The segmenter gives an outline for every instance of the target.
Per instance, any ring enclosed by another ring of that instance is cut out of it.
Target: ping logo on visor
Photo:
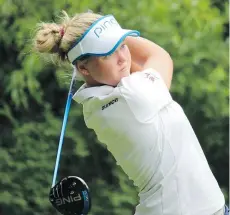
[[[102,22],[100,26],[96,27],[94,30],[95,35],[99,38],[101,36],[103,36],[101,35],[112,27],[115,27],[113,28],[118,27],[119,29],[119,25],[118,22],[114,19],[116,18],[111,17],[110,19],[106,20],[103,21],[105,22]]]
[[[72,47],[67,54],[68,58],[73,65],[77,60],[86,55],[95,56],[104,56],[109,55],[114,52],[123,40],[128,36],[139,36],[140,34],[137,30],[132,30],[122,29],[118,22],[116,20],[113,15],[108,15],[102,17],[95,21],[85,33],[76,42]]]

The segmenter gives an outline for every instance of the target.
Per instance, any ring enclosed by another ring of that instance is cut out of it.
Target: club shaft
[[[73,73],[73,74],[70,86],[67,100],[65,110],[64,117],[62,125],[61,133],[60,136],[58,149],[57,154],[55,166],[53,177],[52,186],[53,187],[56,183],[57,174],[59,166],[61,153],[63,144],[64,137],[67,124],[69,112],[71,104],[73,94],[72,91],[74,81],[75,77],[75,73]]]

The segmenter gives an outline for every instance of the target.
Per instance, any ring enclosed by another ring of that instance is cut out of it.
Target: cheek
[[[131,54],[128,47],[127,48],[125,51],[125,53],[127,57],[127,61],[131,63]]]
[[[93,78],[98,77],[100,77],[101,73],[101,71],[103,71],[102,65],[101,65],[99,61],[95,61],[90,65],[89,72],[90,70],[90,74]]]
[[[102,66],[101,67],[100,74],[98,81],[101,81],[106,84],[116,86],[120,79],[119,74],[119,67],[118,67],[116,59],[114,58],[112,58],[105,62],[104,62]]]
[[[101,60],[99,60],[95,62],[91,65],[90,70],[90,74],[94,80],[95,80],[99,82],[103,82],[111,77],[111,73],[114,67],[112,63],[112,62],[107,61],[105,62],[104,60],[104,62]]]
[[[119,66],[117,62],[118,60],[116,56],[117,55],[112,56],[107,60],[98,59],[98,60],[93,62],[90,66],[90,74],[92,78],[96,81],[100,83],[116,86],[119,81],[124,74],[123,74],[119,72],[120,68],[120,64]],[[130,67],[131,63],[131,56],[129,50],[124,50],[126,61],[129,65]]]
[[[110,58],[106,60],[102,60],[101,64],[99,66],[100,70],[103,75],[104,76],[108,76],[112,73],[117,70],[117,60],[115,56],[111,56]]]

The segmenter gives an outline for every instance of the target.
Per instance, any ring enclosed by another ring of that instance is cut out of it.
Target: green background
[[[141,35],[159,44],[169,52],[174,62],[174,75],[171,92],[174,98],[184,109],[196,133],[209,162],[211,168],[228,202],[229,178],[229,153],[228,134],[229,130],[228,109],[228,49],[229,45],[228,22],[228,2],[223,0],[109,0],[105,1],[99,0],[92,1],[86,0],[79,1],[57,0],[0,0],[0,128],[0,215],[45,215],[58,214],[51,206],[48,200],[48,194],[50,189],[63,116],[70,78],[72,72],[70,68],[57,67],[32,52],[31,42],[36,24],[41,21],[51,22],[56,20],[57,15],[64,9],[71,15],[80,12],[85,12],[89,9],[102,14],[113,14],[124,28],[136,29],[140,31]],[[77,175],[84,178],[91,188],[93,200],[93,207],[90,214],[99,215],[107,214],[114,215],[133,215],[137,199],[137,192],[120,168],[116,164],[110,153],[96,140],[95,135],[92,131],[87,130],[82,117],[80,105],[73,103],[71,109],[63,148],[59,174],[59,179],[68,175]]]

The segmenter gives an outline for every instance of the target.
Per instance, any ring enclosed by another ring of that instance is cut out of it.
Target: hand
[[[55,186],[50,189],[49,198],[50,201],[53,206],[62,214],[67,215],[67,214],[72,215],[87,215],[91,207],[91,201],[88,187],[84,180],[78,177],[74,176],[68,176],[59,181]]]

